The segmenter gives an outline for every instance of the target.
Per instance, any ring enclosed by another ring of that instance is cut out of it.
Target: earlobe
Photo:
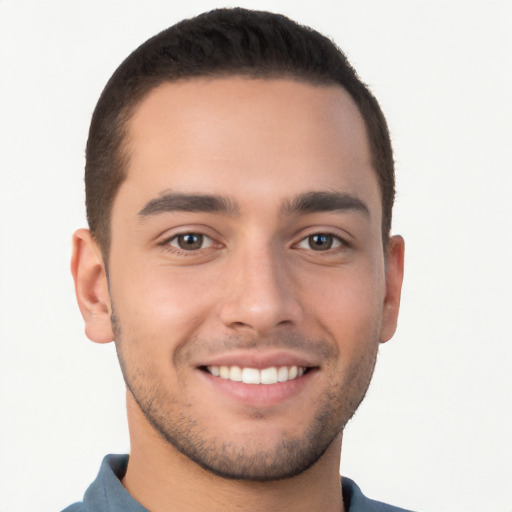
[[[85,322],[85,333],[90,340],[99,343],[105,343],[113,341],[114,337],[111,325],[111,303],[105,266],[101,252],[98,246],[87,229],[80,229],[73,234],[73,245],[71,265],[71,270],[74,281],[77,300],[80,310]]]
[[[392,237],[388,243],[385,272],[386,290],[383,306],[383,318],[381,330],[380,342],[383,343],[391,339],[396,330],[399,310],[404,270],[404,241],[402,237],[397,235]]]

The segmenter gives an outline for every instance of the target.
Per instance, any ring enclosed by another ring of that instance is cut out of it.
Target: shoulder
[[[356,483],[350,479],[342,476],[342,490],[345,507],[346,512],[412,512],[412,511],[401,508],[367,498]]]
[[[62,512],[88,512],[86,506],[83,504],[85,503],[77,503],[73,504],[64,509]]]
[[[120,480],[125,474],[128,461],[128,455],[107,455],[103,460],[98,474],[96,478],[86,491],[84,497],[83,502],[78,502],[71,505],[61,512],[111,512],[115,511],[130,512],[148,512],[143,507],[137,504],[124,488]]]

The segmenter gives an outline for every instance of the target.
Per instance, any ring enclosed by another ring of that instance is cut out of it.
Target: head
[[[379,344],[391,338],[396,328],[403,267],[403,240],[388,235],[393,197],[393,168],[388,133],[380,109],[339,50],[329,40],[278,15],[237,10],[219,10],[183,22],[153,38],[133,53],[117,70],[102,95],[92,121],[86,173],[88,211],[91,233],[81,230],[75,236],[72,268],[87,335],[95,342],[115,341],[127,389],[133,457],[153,443],[172,460],[193,461],[194,465],[227,478],[266,481],[295,476],[328,458],[337,472],[342,430],[363,398],[371,378]]]
[[[382,226],[383,244],[387,243],[390,232],[395,191],[394,164],[390,137],[385,118],[374,96],[359,78],[342,51],[328,38],[281,15],[235,8],[215,10],[181,22],[165,30],[147,41],[134,51],[119,67],[108,82],[98,102],[92,118],[86,152],[86,170],[85,175],[87,216],[91,232],[108,260],[111,228],[110,221],[113,202],[120,185],[125,180],[131,152],[126,142],[127,126],[141,101],[160,84],[201,77],[243,76],[262,79],[289,78],[311,84],[339,85],[351,96],[364,120],[374,169],[378,178],[382,203]]]

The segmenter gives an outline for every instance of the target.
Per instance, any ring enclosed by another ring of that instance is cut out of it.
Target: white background
[[[381,348],[378,366],[368,397],[345,433],[341,472],[355,479],[369,496],[426,512],[512,512],[512,107],[511,102],[512,0],[454,1],[240,1],[237,5],[282,12],[334,38],[378,97],[389,122],[396,152],[398,187],[394,231],[404,235],[407,245],[407,262],[400,327],[394,339]],[[83,183],[84,149],[90,116],[104,83],[124,57],[147,38],[180,19],[223,4],[213,1],[170,2],[134,1],[117,2],[0,0],[0,512],[55,511],[80,498],[96,473],[104,453],[128,451],[123,385],[112,345],[98,346],[85,339],[69,272],[70,239],[73,229],[85,225]]]

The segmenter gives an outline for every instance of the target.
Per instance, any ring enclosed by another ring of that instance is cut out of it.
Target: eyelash
[[[201,251],[209,249],[215,245],[215,241],[209,236],[201,232],[190,231],[176,234],[171,237],[164,240],[158,244],[167,250],[179,256],[191,256],[196,255]],[[296,244],[294,244],[293,248],[321,253],[330,254],[337,252],[344,248],[349,248],[350,244],[343,238],[333,233],[320,231],[312,233],[304,237]],[[193,237],[200,237],[200,241],[201,247],[187,249],[178,246],[172,245],[172,241],[178,243],[179,238],[188,236]],[[325,250],[320,248],[316,249],[310,245],[314,241],[315,237],[326,239],[329,245]],[[204,248],[203,243],[208,240],[208,246]],[[300,246],[303,244],[308,244],[307,247]]]
[[[200,251],[211,247],[215,245],[214,240],[206,234],[199,232],[190,231],[188,232],[180,233],[176,234],[171,237],[164,240],[158,244],[165,249],[175,254],[179,255],[190,256],[196,254]],[[172,245],[173,240],[178,243],[179,238],[188,236],[193,237],[201,237],[201,247],[194,249],[185,249],[181,247]],[[205,240],[209,241],[208,247],[204,247],[202,246]]]
[[[295,247],[306,250],[311,250],[315,252],[322,253],[329,253],[336,252],[342,248],[348,247],[350,245],[344,239],[339,236],[329,232],[315,232],[301,239],[299,243]],[[321,248],[316,249],[311,246],[311,242],[316,238],[323,239],[327,238],[330,243],[328,247],[324,250],[320,249]],[[302,244],[309,244],[309,247],[301,247]]]

